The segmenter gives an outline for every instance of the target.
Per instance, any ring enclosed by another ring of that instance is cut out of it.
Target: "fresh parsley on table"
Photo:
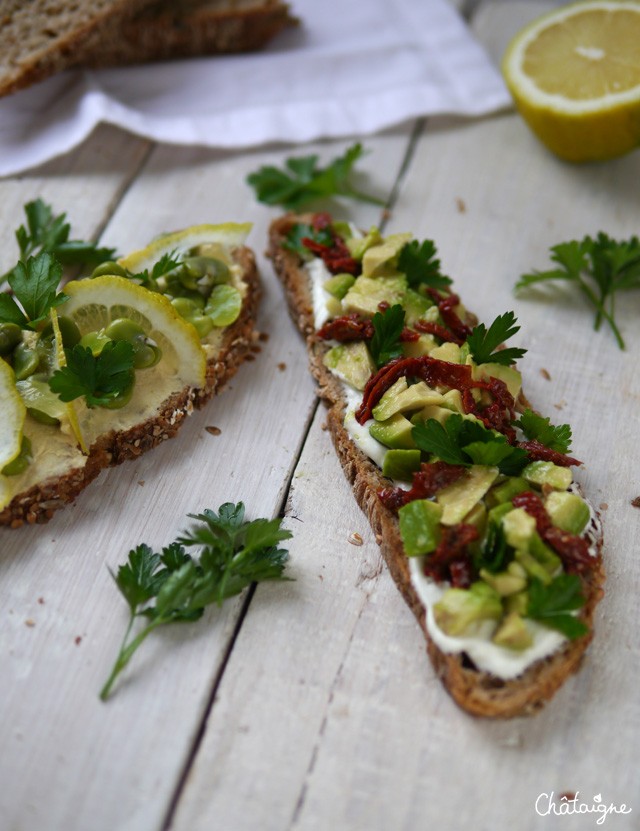
[[[207,508],[201,513],[187,515],[197,523],[157,554],[144,542],[129,552],[127,562],[119,567],[114,579],[129,608],[129,620],[119,653],[109,676],[100,693],[100,699],[107,700],[115,682],[146,638],[158,627],[171,623],[196,621],[202,616],[206,607],[213,604],[221,605],[224,600],[238,594],[249,585],[258,581],[285,579],[283,572],[288,555],[278,544],[292,536],[288,530],[282,529],[280,519],[265,519],[245,520],[245,504],[238,502],[221,504],[217,513]],[[200,546],[199,556],[192,556],[185,549]],[[134,634],[134,626],[138,620],[146,620],[145,625]]]

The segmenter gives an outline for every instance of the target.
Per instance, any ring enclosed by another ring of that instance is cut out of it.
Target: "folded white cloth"
[[[510,102],[503,80],[454,8],[445,0],[368,0],[364,3],[341,0],[292,0],[292,11],[301,18],[301,26],[282,33],[261,53],[186,60],[107,70],[66,72],[0,101],[0,175],[15,174],[72,149],[86,138],[98,122],[107,122],[160,142],[238,149],[275,141],[298,143],[325,137],[365,136],[417,116],[438,114],[481,115],[506,107]]]

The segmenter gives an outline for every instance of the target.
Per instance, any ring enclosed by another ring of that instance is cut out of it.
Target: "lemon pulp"
[[[562,158],[576,162],[609,159],[627,152],[640,145],[640,3],[633,0],[586,0],[556,10],[539,18],[519,32],[510,43],[502,63],[503,74],[519,111],[531,129],[548,148]]]

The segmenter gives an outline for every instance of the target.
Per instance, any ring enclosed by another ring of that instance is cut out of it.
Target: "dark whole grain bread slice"
[[[261,291],[260,282],[253,251],[243,245],[233,250],[233,258],[242,268],[244,281],[248,287],[239,318],[226,329],[219,349],[207,362],[205,386],[201,388],[187,387],[170,395],[150,417],[124,431],[111,431],[100,436],[91,446],[83,467],[74,467],[68,474],[45,480],[17,495],[0,513],[0,526],[16,527],[48,521],[58,509],[74,501],[77,497],[103,469],[134,459],[175,435],[193,410],[202,407],[215,395],[221,392],[248,356],[255,352],[259,334],[256,328],[256,318]]]
[[[344,427],[345,403],[340,382],[324,366],[322,358],[327,346],[315,333],[312,297],[303,263],[295,253],[282,248],[281,242],[294,223],[310,223],[312,215],[288,215],[273,221],[270,230],[268,255],[283,286],[290,314],[295,324],[306,340],[310,361],[310,369],[319,384],[319,395],[328,407],[327,422],[338,457],[358,504],[368,518],[390,573],[404,599],[416,617],[425,635],[428,654],[435,670],[447,690],[459,706],[473,715],[504,718],[534,714],[549,700],[572,673],[576,671],[592,638],[594,611],[603,593],[604,573],[600,557],[594,558],[594,563],[583,582],[586,603],[581,612],[581,617],[589,627],[589,633],[576,640],[569,641],[552,655],[531,665],[516,679],[503,680],[474,666],[464,653],[448,654],[438,648],[427,631],[425,609],[411,581],[408,560],[404,552],[396,515],[382,503],[377,494],[388,482],[377,467],[357,448]],[[597,548],[601,554],[602,538],[598,533]],[[519,403],[522,408],[530,405],[523,397]]]
[[[123,66],[153,61],[258,50],[282,30],[298,23],[283,0],[74,0],[64,3],[54,0],[4,0],[0,5],[0,97],[8,95],[67,69]]]

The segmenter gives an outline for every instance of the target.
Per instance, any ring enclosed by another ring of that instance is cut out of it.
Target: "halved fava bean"
[[[22,340],[22,331],[21,327],[14,323],[7,322],[0,324],[0,355],[4,356],[9,355]]]
[[[223,284],[215,286],[205,306],[205,312],[210,317],[213,322],[214,326],[221,327],[228,326],[237,320],[240,314],[242,305],[242,297],[239,291],[232,286]]]
[[[35,349],[28,346],[24,343],[19,343],[14,349],[12,363],[16,380],[24,380],[37,371],[40,364],[40,356]]]
[[[104,335],[114,341],[125,341],[131,343],[133,347],[133,365],[135,369],[149,368],[157,364],[163,354],[158,346],[151,343],[142,327],[129,318],[118,318],[110,323],[104,331]]]
[[[32,448],[30,439],[23,435],[20,453],[17,457],[3,467],[1,473],[6,476],[11,476],[18,475],[26,470],[32,459]]]

